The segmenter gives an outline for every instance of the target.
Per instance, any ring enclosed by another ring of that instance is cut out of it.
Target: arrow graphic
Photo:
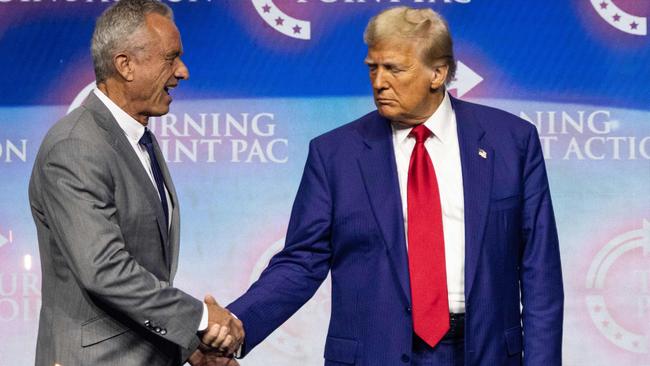
[[[0,247],[4,246],[5,244],[9,242],[7,238],[6,238],[2,235],[0,233]]]
[[[457,66],[456,75],[453,81],[449,84],[448,89],[451,90],[455,89],[457,93],[457,97],[461,97],[471,90],[484,80],[483,78],[470,68],[466,65],[460,61],[457,61]]]

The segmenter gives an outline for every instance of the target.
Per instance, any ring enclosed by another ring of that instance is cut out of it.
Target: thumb
[[[208,294],[208,295],[205,296],[204,299],[205,304],[210,305],[215,305],[219,306],[219,305],[216,300],[213,296]]]

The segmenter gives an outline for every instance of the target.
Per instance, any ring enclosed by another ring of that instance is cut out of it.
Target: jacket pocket
[[[508,354],[511,356],[522,352],[522,330],[521,326],[518,326],[505,330],[505,336]]]
[[[329,361],[331,361],[353,365],[355,362],[358,342],[356,340],[350,339],[331,337],[327,337],[324,354],[324,358]]]
[[[129,329],[106,316],[103,317],[92,319],[86,322],[81,325],[81,343],[82,347],[92,346],[105,340],[115,337],[128,331]]]

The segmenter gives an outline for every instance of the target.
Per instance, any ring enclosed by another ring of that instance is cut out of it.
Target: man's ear
[[[121,76],[124,80],[129,81],[133,81],[135,72],[133,58],[129,55],[125,53],[117,53],[113,58],[113,62],[117,72],[117,74]]]
[[[445,64],[439,65],[433,67],[430,86],[432,90],[436,90],[443,86],[446,80],[449,70],[449,66]]]

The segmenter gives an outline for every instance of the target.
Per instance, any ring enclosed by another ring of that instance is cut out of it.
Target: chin
[[[393,120],[400,115],[399,114],[391,108],[387,106],[378,106],[377,109],[380,115],[388,119]]]
[[[169,111],[169,106],[162,107],[162,106],[159,108],[154,109],[150,112],[150,116],[155,117],[162,116],[168,113]]]

